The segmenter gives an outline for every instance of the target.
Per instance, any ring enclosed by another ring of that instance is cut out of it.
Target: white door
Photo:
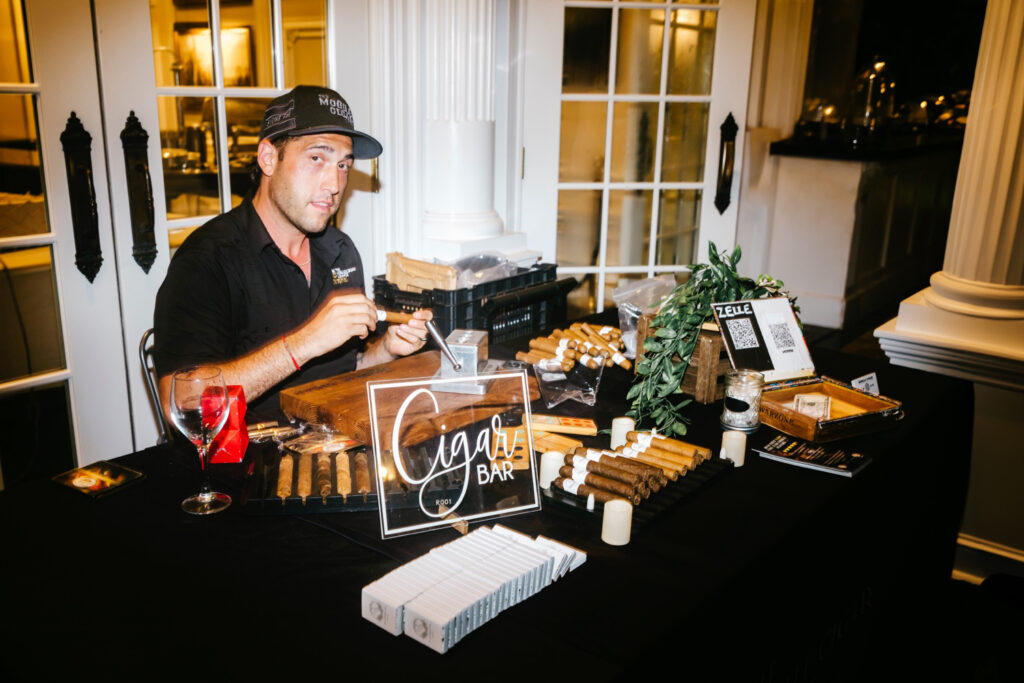
[[[527,3],[521,224],[531,246],[559,264],[559,274],[573,274],[582,284],[569,296],[574,313],[598,312],[611,304],[610,292],[623,279],[686,271],[686,264],[706,260],[709,240],[723,250],[733,246],[742,155],[733,154],[731,198],[722,211],[714,205],[720,172],[721,127],[730,114],[738,129],[733,149],[742,151],[756,1],[684,2],[569,1]]]
[[[4,315],[0,336],[2,371],[0,375],[0,398],[17,413],[47,396],[62,397],[42,412],[32,408],[17,425],[5,425],[0,445],[6,463],[24,453],[39,465],[55,455],[50,449],[70,451],[80,464],[132,451],[131,423],[127,391],[115,239],[111,230],[101,107],[88,3],[69,3],[58,0],[15,0],[5,3],[3,73],[0,85],[0,161],[4,169],[0,218],[0,267],[4,272]],[[75,165],[82,201],[73,211],[61,132],[78,127],[91,137],[91,149],[84,149]],[[92,235],[93,249],[76,248],[75,224],[84,235]],[[62,446],[48,441],[56,431],[69,434]],[[17,474],[8,469],[4,476],[8,485],[16,483]],[[74,464],[57,459],[58,466]]]
[[[352,12],[341,17],[326,0],[254,0],[250,3],[191,0],[97,0],[87,3],[52,0],[6,0],[0,23],[0,256],[0,406],[29,438],[0,438],[0,480],[14,482],[26,463],[51,458],[51,450],[72,454],[59,460],[60,467],[114,457],[156,443],[156,423],[137,354],[140,337],[152,324],[153,302],[174,248],[191,229],[238,203],[245,190],[245,167],[254,147],[264,102],[300,82],[329,84],[345,92],[346,82],[354,83],[350,101],[358,113],[369,99],[365,70],[349,69],[338,79],[334,66],[349,44],[335,46],[331,37],[343,25],[351,30]],[[75,226],[60,136],[72,113],[91,138],[89,179],[95,210],[87,210],[102,260],[91,282],[76,266]],[[134,232],[122,135],[130,117],[148,134],[147,166],[152,197],[135,197],[153,208],[152,230],[156,253],[143,258]],[[366,227],[353,236],[359,246],[369,248],[369,164],[358,166],[344,210],[348,223]],[[352,0],[346,4],[364,12],[366,7]]]
[[[338,86],[333,76],[336,59],[328,59],[335,26],[327,0],[254,0],[248,4],[215,0],[153,0],[145,4],[128,0],[94,0],[98,55],[103,84],[102,100],[107,126],[107,152],[110,163],[110,192],[122,287],[123,338],[126,349],[136,448],[155,443],[156,425],[136,349],[143,332],[152,326],[153,303],[173,251],[193,229],[238,204],[249,189],[248,169],[255,152],[264,107],[269,100],[300,83]],[[132,113],[147,132],[157,255],[148,273],[134,261],[132,226],[120,133]],[[346,224],[368,225],[364,188],[371,185],[362,161],[357,167],[343,211]],[[369,242],[368,233],[353,235],[359,247]]]

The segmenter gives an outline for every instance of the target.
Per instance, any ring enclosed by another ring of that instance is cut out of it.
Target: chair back
[[[155,370],[152,364],[153,334],[153,329],[149,328],[142,336],[139,347],[140,360],[152,406],[157,417],[160,435],[158,443],[167,443],[170,439],[170,432],[160,403]]]

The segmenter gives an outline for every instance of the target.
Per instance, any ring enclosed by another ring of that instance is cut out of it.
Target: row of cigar
[[[564,463],[553,482],[554,487],[583,498],[594,496],[595,501],[603,503],[616,499],[625,499],[635,506],[671,481],[675,481],[712,457],[709,449],[678,440],[648,433],[631,431],[627,435],[627,443],[613,450],[587,448],[580,446],[566,452]]]
[[[531,363],[536,363],[553,359],[559,361],[563,371],[568,371],[578,362],[591,369],[596,369],[601,363],[610,368],[614,364],[628,370],[632,367],[630,361],[620,353],[625,348],[620,329],[610,326],[595,328],[586,323],[573,323],[570,328],[554,330],[550,336],[533,338],[529,343],[530,351],[517,353],[515,359]]]
[[[276,494],[284,504],[287,498],[297,495],[305,506],[308,497],[312,496],[315,487],[316,495],[320,496],[324,505],[329,495],[341,495],[344,502],[353,491],[353,476],[352,469],[354,464],[355,491],[362,495],[364,502],[368,494],[372,492],[370,475],[366,453],[362,451],[357,452],[350,458],[347,452],[342,451],[335,453],[322,453],[314,454],[309,452],[298,454],[285,453],[279,460]],[[296,458],[298,462],[297,480],[293,482]],[[332,471],[335,477],[332,483]]]

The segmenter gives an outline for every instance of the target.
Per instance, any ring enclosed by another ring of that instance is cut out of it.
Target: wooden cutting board
[[[380,380],[403,380],[432,377],[440,369],[440,351],[428,351],[363,370],[359,370],[285,389],[280,392],[281,410],[290,417],[329,426],[364,443],[370,443],[372,438],[366,382]],[[438,412],[434,412],[432,404],[420,401],[411,405],[402,422],[411,427],[403,440],[408,444],[418,443],[507,410],[514,397],[508,395],[509,381],[493,382],[485,395],[434,392],[438,402]],[[394,400],[377,401],[379,418],[392,421],[404,397],[396,391]],[[536,379],[528,375],[529,401],[536,400],[539,396]]]

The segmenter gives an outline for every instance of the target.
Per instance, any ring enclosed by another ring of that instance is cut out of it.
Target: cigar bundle
[[[327,506],[329,497],[340,496],[345,503],[354,490],[362,496],[363,502],[374,491],[366,453],[361,451],[355,453],[352,457],[342,449],[336,452],[287,452],[281,455],[275,471],[270,474],[273,478],[273,487],[269,489],[274,499],[278,499],[283,506],[288,499],[299,498],[304,506],[311,500]]]
[[[618,365],[627,370],[631,368],[630,361],[620,354],[624,346],[620,329],[612,327],[603,327],[595,328],[585,323],[574,323],[569,329],[556,329],[550,336],[533,338],[529,343],[530,350],[526,352],[518,352],[515,357],[523,362],[538,363],[545,360],[558,362],[563,371],[568,371],[578,362],[591,369],[596,369],[601,363],[607,366]]]

